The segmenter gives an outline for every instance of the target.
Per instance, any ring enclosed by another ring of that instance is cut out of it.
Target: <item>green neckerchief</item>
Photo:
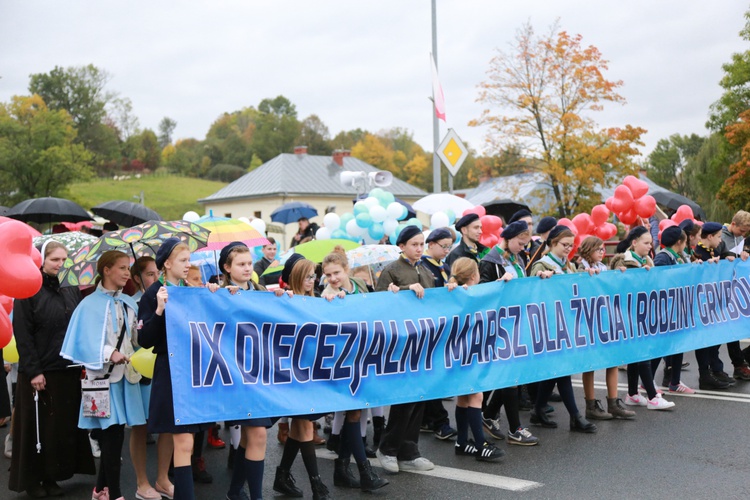
[[[508,260],[513,266],[516,271],[518,278],[524,278],[525,275],[521,266],[517,262],[516,256],[508,251],[509,256]],[[499,253],[504,256],[506,252],[499,245],[495,245]]]
[[[425,256],[426,260],[438,268],[439,268],[443,279],[445,283],[447,283],[449,279],[445,270],[445,264],[443,261],[442,263],[430,256],[430,257]]]
[[[711,258],[715,257],[714,256],[714,250],[715,249],[706,247],[704,243],[703,242],[699,242],[698,241],[697,246],[699,246],[708,252]]]
[[[676,252],[671,248],[669,247],[665,247],[665,250],[671,254],[679,264],[684,264],[685,262],[683,258]]]
[[[339,288],[339,290],[344,292],[347,295],[351,295],[359,293],[359,290],[357,285],[355,281],[350,279],[351,280],[349,280],[352,286],[352,290],[351,292],[342,287]]]
[[[642,266],[646,265],[647,262],[646,259],[639,256],[632,250],[629,251],[632,257],[638,262],[640,266]]]
[[[166,276],[167,275],[163,274],[158,278],[158,280],[162,285],[167,286],[185,286],[185,282],[181,279],[177,285],[174,284],[166,280]]]
[[[557,259],[557,257],[551,252],[550,252],[546,255],[550,257],[550,259],[558,265],[563,273],[567,273],[566,262],[563,262]]]
[[[477,259],[480,260],[489,253],[490,249],[491,248],[487,247],[485,249],[478,253],[477,254]]]

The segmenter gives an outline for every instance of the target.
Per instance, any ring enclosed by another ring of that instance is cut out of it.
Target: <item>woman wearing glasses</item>
[[[586,418],[596,420],[608,420],[613,418],[630,419],[635,418],[635,412],[626,409],[622,401],[618,396],[617,388],[618,380],[618,370],[616,366],[606,369],[607,401],[607,410],[605,411],[600,400],[595,398],[594,381],[594,372],[584,372],[582,376],[586,406]],[[578,251],[580,258],[579,272],[593,272],[597,274],[609,270],[602,261],[605,255],[605,248],[603,240],[594,236],[588,236],[581,244]]]
[[[546,415],[545,410],[550,395],[556,383],[563,401],[570,416],[570,429],[577,432],[592,433],[597,431],[596,425],[588,421],[579,411],[576,404],[570,375],[540,382],[535,407],[531,412],[531,423],[536,424],[549,428],[556,428],[557,424]],[[556,274],[569,274],[575,272],[568,260],[568,256],[573,248],[575,235],[567,226],[559,225],[551,230],[548,240],[549,252],[532,266],[530,274],[542,278],[548,278]]]
[[[425,252],[422,256],[422,265],[431,271],[435,278],[435,287],[442,287],[446,285],[451,274],[451,270],[445,259],[450,252],[456,238],[449,228],[439,228],[431,232],[425,241],[427,247]]]

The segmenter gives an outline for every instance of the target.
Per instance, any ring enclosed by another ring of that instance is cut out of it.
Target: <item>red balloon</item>
[[[623,181],[623,185],[627,186],[630,190],[632,194],[634,199],[638,199],[646,195],[649,189],[649,187],[647,183],[635,177],[636,176],[628,175]]]
[[[671,219],[678,224],[687,219],[694,219],[694,215],[692,209],[687,205],[681,205],[676,212],[672,215]]]
[[[482,222],[482,230],[483,234],[488,234],[486,233],[497,235],[499,236],[502,225],[502,218],[492,215],[485,215],[480,217],[480,219]]]
[[[592,232],[595,226],[593,221],[590,215],[586,214],[579,214],[574,217],[572,221],[579,231],[579,234],[588,234]]]
[[[3,310],[0,309],[0,349],[4,348],[10,341],[13,333],[12,324],[8,314]]]
[[[31,253],[30,257],[31,255],[32,260],[38,269],[41,269],[43,260],[40,252],[35,248],[37,247],[32,246]]]
[[[670,219],[664,219],[659,222],[659,226],[660,232],[669,227],[678,225],[672,220]]]
[[[0,278],[0,293],[16,298],[27,298],[32,296],[42,287],[42,277],[38,267],[30,256],[32,245],[30,233],[23,228],[24,224],[18,221],[10,221],[0,225]]]
[[[470,209],[465,210],[462,215],[466,215],[472,213],[474,213],[482,217],[486,215],[486,208],[480,205],[478,205]]]
[[[41,233],[28,224],[23,224],[23,229],[29,233],[33,237],[31,238],[41,236]],[[10,218],[2,216],[0,216],[0,224],[11,221],[15,221],[15,219]]]
[[[9,314],[12,312],[13,306],[13,300],[10,296],[0,295],[0,307],[5,310],[6,313]]]
[[[615,192],[614,199],[610,207],[613,212],[617,214],[626,212],[632,208],[634,201],[633,196],[629,188],[621,185],[616,187]]]
[[[485,246],[488,247],[492,247],[497,244],[499,238],[496,234],[492,234],[484,233],[484,231],[482,235],[480,238],[480,243]]]
[[[651,195],[645,195],[635,200],[634,207],[635,212],[642,218],[647,219],[654,215],[656,208],[656,201]]]
[[[597,227],[595,231],[596,236],[605,241],[609,240],[617,234],[617,225],[610,223],[606,223]]]
[[[594,206],[591,212],[591,218],[595,227],[598,227],[605,223],[609,219],[610,211],[606,205],[600,205],[602,204]]]
[[[563,225],[569,228],[575,234],[573,235],[577,235],[579,231],[575,224],[569,219],[567,218],[562,218],[560,219],[559,219],[557,224],[559,225]]]
[[[623,224],[630,225],[634,224],[636,221],[638,216],[635,210],[631,209],[623,213],[618,214],[618,217]]]
[[[606,207],[609,211],[613,211],[613,209],[614,197],[610,197],[605,200],[605,209]]]

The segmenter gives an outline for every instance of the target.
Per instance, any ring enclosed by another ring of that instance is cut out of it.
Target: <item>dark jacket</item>
[[[498,249],[495,245],[479,263],[480,283],[494,282],[504,275],[506,271],[515,272],[512,264]],[[525,252],[519,252],[519,264],[524,272],[526,267]]]
[[[656,254],[653,260],[654,266],[667,266],[680,264],[674,256],[667,249],[663,249]]]
[[[19,356],[18,370],[32,379],[43,372],[66,369],[71,363],[59,356],[72,313],[81,301],[81,295],[78,287],[61,287],[57,277],[51,277],[42,273],[43,282],[40,290],[33,297],[14,301],[13,326]]]
[[[435,279],[434,286],[437,288],[445,286],[451,275],[451,268],[444,260],[441,268],[430,262],[431,257],[424,255],[423,254],[421,263],[423,267],[429,270],[433,275]],[[445,273],[446,279],[443,275],[443,271]]]
[[[531,248],[529,253],[529,257],[526,261],[526,266],[525,270],[528,275],[532,265],[536,262],[543,257],[548,250],[545,241],[540,239],[531,241]]]
[[[422,266],[422,260],[415,265],[411,265],[404,257],[400,257],[384,268],[377,282],[376,291],[384,291],[388,289],[389,284],[394,283],[402,290],[408,290],[410,285],[417,283],[421,284],[425,288],[434,288],[434,277],[430,271]]]
[[[461,257],[465,257],[474,258],[478,265],[480,261],[488,251],[487,247],[478,242],[477,243],[477,251],[473,252],[465,243],[463,238],[459,243],[448,255],[445,260],[448,265],[451,267],[456,260]]]
[[[254,270],[258,276],[258,283],[263,286],[272,285],[279,285],[279,279],[281,275],[281,271],[270,273],[264,276],[263,273],[270,265],[272,261],[270,261],[264,257],[258,261],[254,263]]]
[[[162,285],[161,281],[156,280],[144,293],[140,300],[138,313],[139,325],[138,340],[140,345],[144,348],[148,348],[153,347],[154,354],[166,354],[168,351],[167,345],[166,324],[165,319],[166,311],[160,316],[155,313],[157,306],[157,300],[156,295]]]

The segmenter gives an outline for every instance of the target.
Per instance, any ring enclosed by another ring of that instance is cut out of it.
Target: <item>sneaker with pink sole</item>
[[[658,393],[654,398],[648,401],[647,405],[647,409],[652,410],[667,410],[673,408],[675,404],[666,400]]]
[[[679,384],[675,386],[671,385],[669,387],[669,392],[672,393],[691,394],[695,394],[695,391],[687,386],[681,382]]]

